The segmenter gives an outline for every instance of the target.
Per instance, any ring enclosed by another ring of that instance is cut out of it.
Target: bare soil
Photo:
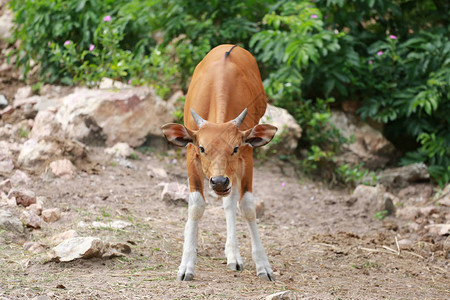
[[[276,282],[267,282],[257,278],[251,256],[250,239],[244,222],[238,216],[238,237],[245,266],[242,272],[227,270],[223,251],[226,237],[225,217],[220,202],[208,196],[208,207],[200,224],[198,256],[195,281],[179,282],[175,280],[177,268],[181,258],[184,226],[187,214],[187,205],[176,206],[162,202],[159,196],[161,188],[156,185],[162,180],[148,177],[148,166],[164,167],[169,173],[170,181],[186,182],[183,159],[153,153],[139,154],[139,159],[130,161],[136,169],[126,167],[103,155],[103,148],[91,148],[91,160],[98,162],[98,174],[79,173],[72,179],[55,178],[47,173],[33,176],[33,183],[28,187],[38,195],[48,197],[44,207],[60,207],[63,211],[63,217],[58,222],[43,225],[42,230],[32,230],[33,239],[51,248],[49,236],[74,228],[80,236],[95,236],[111,241],[127,242],[133,251],[125,257],[106,260],[99,259],[81,260],[68,263],[50,262],[46,254],[31,254],[15,243],[0,245],[0,295],[8,299],[24,299],[46,294],[55,299],[178,299],[211,298],[263,299],[266,295],[285,290],[293,290],[306,299],[450,299],[449,262],[441,252],[437,241],[424,236],[410,249],[396,253],[395,237],[402,238],[410,236],[407,223],[391,216],[381,221],[357,212],[348,204],[349,190],[332,190],[320,183],[298,178],[289,164],[271,162],[255,167],[254,191],[257,198],[265,203],[265,214],[259,221],[259,230],[276,277]],[[119,231],[106,228],[78,227],[79,222],[107,221],[125,220],[134,225]]]

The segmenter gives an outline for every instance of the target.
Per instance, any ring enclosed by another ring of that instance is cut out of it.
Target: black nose
[[[224,191],[228,188],[229,182],[229,178],[227,177],[217,176],[219,177],[212,177],[210,180],[211,185],[214,190],[219,191]]]

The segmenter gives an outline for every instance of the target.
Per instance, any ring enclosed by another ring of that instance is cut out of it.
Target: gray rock
[[[378,185],[375,187],[362,185],[358,185],[355,189],[353,193],[351,198],[357,201],[350,201],[353,206],[357,209],[371,216],[378,212],[383,211],[387,211],[387,215],[392,215],[395,211],[395,207],[392,200],[386,192],[384,185]]]
[[[12,29],[14,24],[13,21],[13,13],[8,9],[6,9],[0,17],[0,40],[7,40],[11,38],[12,36]]]
[[[98,143],[103,140],[110,146],[120,142],[125,142],[134,147],[141,145],[149,134],[162,137],[160,125],[174,121],[174,107],[156,96],[155,92],[150,87],[135,87],[115,91],[95,89],[79,88],[69,95],[63,98],[61,107],[57,114],[57,120],[62,124],[62,128],[68,136],[89,144]]]
[[[30,177],[27,174],[20,170],[16,170],[12,176],[10,177],[11,185],[15,187],[20,185],[20,186],[29,184],[31,181]]]
[[[300,299],[300,295],[292,291],[287,290],[289,291],[284,291],[273,294],[270,295],[265,298],[267,300],[295,300]]]
[[[401,219],[412,221],[413,221],[421,215],[421,209],[417,207],[411,206],[406,206],[408,207],[399,208],[396,212],[396,216]]]
[[[131,252],[131,248],[127,244],[105,242],[98,238],[92,237],[76,237],[65,240],[53,249],[50,254],[53,261],[62,262],[67,262],[82,258],[87,259],[95,257],[106,258],[110,258],[119,256],[123,256]]]
[[[34,229],[38,229],[41,228],[42,224],[42,219],[38,215],[31,211],[23,211],[22,213],[24,220],[24,222],[26,226]]]
[[[33,126],[31,131],[29,137],[37,141],[47,137],[52,137],[63,138],[63,132],[60,123],[56,119],[56,114],[51,111],[39,111],[35,117]]]
[[[431,224],[431,225],[424,226],[431,234],[444,236],[449,235],[450,235],[450,224]]]
[[[187,204],[188,202],[189,193],[189,189],[186,184],[182,184],[175,182],[172,182],[168,183],[160,183],[159,186],[163,186],[163,189],[160,196],[161,200],[168,203],[177,205],[181,205],[183,206]]]
[[[0,109],[2,109],[6,107],[7,105],[8,107],[8,101],[4,95],[0,94]]]
[[[378,182],[386,186],[395,187],[402,187],[415,182],[420,182],[429,181],[430,177],[427,167],[424,163],[416,163],[414,164],[397,168],[387,169],[378,174]]]
[[[120,142],[122,143],[118,143],[111,147],[104,150],[105,153],[110,155],[124,157],[124,158],[129,157],[134,153],[134,149],[131,147],[126,143]]]
[[[33,92],[31,86],[25,86],[18,89],[17,90],[14,96],[14,101],[21,101],[24,99],[31,97]]]
[[[61,217],[61,210],[58,208],[53,208],[49,209],[46,209],[42,211],[42,217],[45,222],[50,223],[58,221]]]
[[[7,154],[3,153],[0,152],[0,174],[3,173],[7,173],[11,172],[14,168],[14,164],[12,160]]]
[[[11,180],[9,179],[7,179],[0,182],[0,192],[2,192],[6,194],[8,194],[12,187]]]
[[[62,159],[61,160],[57,160],[50,163],[49,167],[51,171],[55,176],[60,177],[68,178],[72,178],[76,172],[76,168],[69,159]]]
[[[0,228],[3,229],[10,231],[14,233],[22,234],[24,233],[24,229],[23,224],[20,220],[20,219],[15,216],[10,212],[6,210],[1,210],[0,208]]]
[[[11,189],[8,195],[8,199],[14,197],[16,200],[17,205],[22,205],[23,207],[27,207],[32,204],[36,202],[36,198],[35,193],[29,190],[22,189],[18,188],[15,188]]]
[[[292,154],[296,149],[298,144],[298,140],[301,138],[302,130],[300,126],[292,115],[285,109],[281,108],[268,104],[266,111],[264,115],[261,119],[260,123],[264,123],[273,125],[277,127],[278,129],[273,141],[267,145],[263,147],[263,150],[276,150],[278,154]],[[280,141],[278,143],[275,141]]]
[[[332,111],[331,114],[330,121],[341,133],[345,138],[350,139],[353,135],[354,142],[349,145],[345,145],[341,148],[342,153],[337,156],[337,162],[341,164],[343,163],[352,164],[364,163],[365,167],[372,169],[382,168],[396,156],[396,149],[381,133],[366,123],[363,122],[355,116],[339,111]]]
[[[55,235],[50,238],[51,243],[55,245],[59,244],[65,240],[73,238],[78,237],[78,233],[74,230],[69,230]]]
[[[43,245],[37,242],[27,242],[23,244],[24,251],[25,250],[32,253],[36,254],[45,252],[45,249]]]
[[[30,140],[26,141],[18,157],[18,164],[23,167],[27,168],[31,168],[35,167],[40,166],[45,162],[52,158],[60,156],[63,154],[63,150],[62,150],[57,142],[44,140],[37,141],[33,139],[28,139]]]
[[[156,178],[167,179],[168,177],[168,175],[165,169],[151,166],[152,165],[148,165],[147,168],[148,170],[147,175],[151,177],[152,178]]]

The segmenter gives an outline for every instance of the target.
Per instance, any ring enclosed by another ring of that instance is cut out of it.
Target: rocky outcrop
[[[341,111],[332,111],[330,121],[340,132],[343,136],[349,140],[353,138],[354,142],[341,148],[342,153],[337,156],[337,162],[340,163],[355,164],[364,163],[364,166],[371,169],[383,168],[393,159],[396,157],[396,149],[382,134],[382,133],[372,127],[368,124],[363,122],[353,115],[345,113]]]
[[[430,177],[427,166],[423,163],[416,163],[407,166],[389,169],[384,170],[378,174],[378,182],[386,186],[393,187],[403,187],[415,182],[422,182],[429,181]]]
[[[123,89],[118,91],[80,88],[62,99],[62,104],[57,114],[57,118],[66,134],[70,138],[74,138],[89,144],[98,144],[104,141],[107,145],[111,146],[119,142],[125,142],[134,147],[141,145],[148,135],[154,135],[161,136],[160,125],[166,123],[175,121],[173,115],[174,110],[173,106],[159,98],[151,88],[147,87],[139,87],[141,88]]]
[[[296,149],[298,144],[298,140],[301,138],[302,130],[300,126],[294,118],[286,109],[281,108],[268,104],[266,111],[263,117],[261,118],[260,123],[265,123],[273,125],[278,128],[277,132],[273,140],[267,145],[262,148],[268,150],[276,150],[278,154],[292,154]]]

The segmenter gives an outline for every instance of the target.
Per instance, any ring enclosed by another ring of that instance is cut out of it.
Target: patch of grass
[[[28,129],[20,128],[19,131],[19,137],[24,138],[28,138],[30,131]]]
[[[353,265],[352,266],[353,268],[358,269],[378,269],[382,266],[376,262],[373,262],[369,260],[366,260],[363,264]]]
[[[383,211],[378,211],[374,214],[374,218],[380,220],[384,220],[389,213],[387,210],[381,210]]]
[[[101,206],[100,210],[103,217],[111,217],[111,213],[109,212],[108,208],[102,207]]]
[[[135,160],[139,160],[139,158],[136,152],[133,152],[129,157],[130,159]]]

